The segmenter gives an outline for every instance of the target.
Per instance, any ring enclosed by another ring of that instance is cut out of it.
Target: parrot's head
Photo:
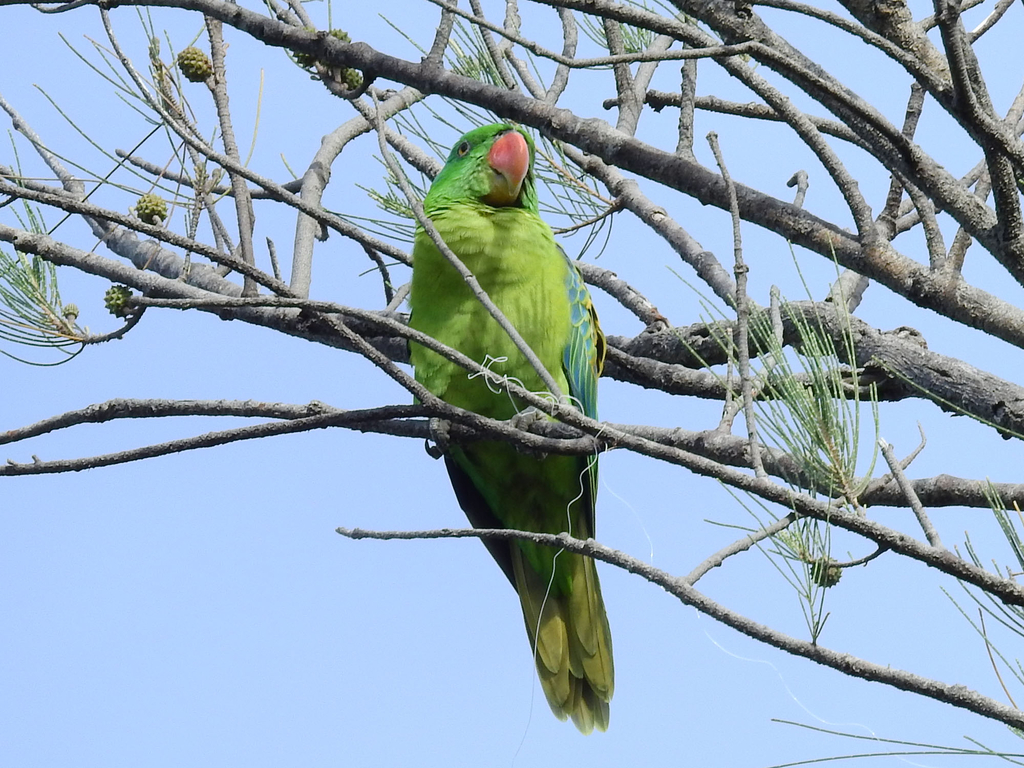
[[[462,136],[452,149],[444,167],[435,180],[428,195],[428,209],[431,197],[438,202],[442,200],[475,200],[492,207],[518,207],[537,211],[537,200],[533,169],[535,149],[532,139],[522,130],[507,124],[492,124],[475,129]]]

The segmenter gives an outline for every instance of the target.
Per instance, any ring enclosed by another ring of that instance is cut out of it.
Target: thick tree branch
[[[328,35],[314,35],[291,27],[222,0],[141,0],[136,4],[184,8],[209,13],[267,43],[306,53],[333,65],[353,67],[402,82],[420,90],[487,107],[500,114],[538,128],[608,162],[695,197],[698,201],[728,210],[728,195],[720,176],[673,153],[658,150],[594,120],[586,120],[530,98],[457,75],[383,54],[363,43],[344,44]],[[795,243],[880,282],[915,303],[1024,348],[1024,311],[963,282],[936,275],[882,242],[865,249],[849,233],[790,204],[737,184],[737,199],[744,219],[768,228]],[[958,219],[993,253],[1003,248],[993,228],[996,216],[965,191],[943,170],[893,128],[886,140],[898,142],[902,154],[912,158],[918,171],[927,171],[936,180],[920,186],[937,194],[944,210],[957,212]],[[648,17],[636,10],[627,11],[606,0],[588,0],[584,9],[641,25]],[[684,25],[650,14],[663,34],[677,34],[700,48],[705,41]],[[558,0],[568,8],[584,0]],[[904,169],[912,178],[921,175],[908,167]]]

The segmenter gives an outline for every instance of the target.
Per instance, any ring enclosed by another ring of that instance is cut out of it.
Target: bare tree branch
[[[660,586],[685,604],[757,640],[840,671],[850,676],[881,683],[930,697],[1018,728],[1024,726],[1024,714],[1014,708],[984,696],[961,685],[948,685],[905,671],[877,664],[775,631],[719,604],[699,592],[686,581],[618,551],[606,547],[591,539],[585,541],[571,538],[567,534],[553,535],[501,529],[442,529],[431,531],[388,531],[380,532],[357,529],[338,528],[336,532],[350,539],[404,540],[471,537],[507,540],[526,540],[580,554],[614,565]]]

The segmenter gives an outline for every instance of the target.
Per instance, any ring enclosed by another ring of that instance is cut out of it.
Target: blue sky
[[[961,711],[832,672],[755,643],[707,619],[635,576],[600,567],[615,644],[617,684],[609,733],[584,737],[551,716],[535,678],[517,599],[478,542],[351,542],[333,533],[336,526],[415,529],[465,525],[441,464],[428,458],[419,442],[333,430],[239,444],[77,474],[3,479],[0,503],[0,748],[4,764],[22,766],[301,766],[621,764],[757,766],[874,750],[876,746],[772,722],[778,718],[865,735],[967,747],[964,735],[1009,752],[1024,747],[1008,730]],[[66,366],[37,369],[0,357],[0,430],[115,397],[224,398],[302,403],[317,399],[345,409],[408,402],[408,396],[356,356],[199,313],[152,310],[125,339],[88,350]],[[848,573],[829,595],[824,645],[1002,697],[981,642],[940,589],[962,595],[959,585],[888,555]],[[59,31],[81,49],[104,37],[94,8],[54,17],[7,6],[0,13],[0,91],[53,147],[109,171],[35,86],[44,89],[80,127],[110,147],[131,148],[148,127],[60,42]],[[616,450],[603,457],[597,538],[671,572],[683,573],[738,535],[706,520],[749,526],[749,514],[721,487],[682,470]],[[265,78],[254,169],[279,180],[290,180],[281,156],[297,171],[350,111],[286,60],[228,30],[231,95],[240,145],[249,144],[262,70]],[[919,402],[880,407],[881,432],[903,455],[917,445],[919,420],[930,442],[910,474],[924,478],[941,472],[1010,481],[1019,478],[1021,443],[1001,441],[980,425]],[[697,158],[713,163],[702,135],[717,129],[733,177],[787,198],[786,181],[801,166],[812,174],[807,207],[845,222],[823,171],[777,127],[756,134],[728,119],[699,114]],[[599,262],[641,288],[676,325],[696,322],[701,314],[689,269],[622,214]],[[753,551],[711,574],[698,585],[718,601],[799,637],[807,636],[798,601],[765,557]],[[881,328],[909,324],[922,330],[934,348],[1018,381],[1022,354],[871,287],[859,316]],[[84,426],[3,449],[0,459],[74,458],[237,425],[225,418]],[[317,247],[313,296],[378,309],[381,293],[361,249],[335,235]],[[719,410],[604,380],[601,411],[606,420],[711,428]],[[437,10],[425,3],[391,2],[334,13],[353,38],[415,61],[419,55],[374,13],[383,12],[428,46]],[[819,38],[805,23],[786,29],[810,54],[828,56],[895,121],[901,121],[906,89],[888,86],[889,71],[858,64],[860,49]],[[765,303],[771,283],[793,298],[805,297],[787,244],[747,226],[744,235],[754,297]],[[336,163],[329,206],[366,216],[375,210],[356,185],[380,184],[374,137],[363,137]],[[727,215],[653,189],[650,194],[725,263],[732,248]],[[947,544],[961,543],[966,528],[987,557],[1008,558],[987,511],[952,509],[931,512]],[[80,321],[99,333],[116,326],[102,308],[103,281],[61,271],[62,294],[82,308]],[[1020,64],[1008,36],[997,27],[982,50],[984,62],[1000,73],[993,98],[1005,108],[1020,82]],[[958,152],[953,126],[924,121],[922,140],[952,171],[966,171],[977,159]],[[968,254],[968,278],[1014,302],[1021,294],[977,246]],[[258,243],[268,234],[286,254],[295,218],[258,204]],[[146,64],[136,11],[123,7],[112,16],[138,66]],[[199,16],[152,11],[181,49],[201,28]],[[814,255],[796,254],[814,296],[824,296],[835,269]],[[594,296],[609,334],[636,334],[638,324],[599,293]],[[642,121],[639,136],[672,147],[675,115],[668,110]],[[876,171],[864,171],[862,188],[878,212],[889,181]],[[703,66],[698,92],[743,96]],[[69,221],[57,233],[86,251],[96,243],[81,225]],[[610,87],[610,75],[573,107],[611,117],[594,106]],[[875,519],[914,532],[908,511],[879,509]],[[912,765],[946,766],[980,758],[913,757]],[[837,537],[838,551],[868,554],[865,542]],[[1016,6],[1002,25],[1019,33],[1023,16]],[[904,238],[897,244],[924,260],[921,242]],[[42,173],[24,142],[18,141],[23,163]],[[154,142],[149,157],[165,162],[166,146]],[[856,173],[864,157],[844,150]],[[447,144],[456,133],[436,127]],[[670,75],[655,87],[675,89]]]

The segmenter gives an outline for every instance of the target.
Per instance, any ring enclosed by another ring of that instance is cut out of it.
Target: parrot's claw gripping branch
[[[431,417],[428,422],[428,427],[430,434],[430,439],[425,441],[424,446],[427,454],[436,460],[441,458],[447,453],[450,443],[450,434],[451,422],[447,420],[435,417]]]
[[[532,426],[538,422],[546,419],[546,415],[536,408],[531,406],[515,415],[510,421],[513,426],[518,429],[529,432]]]
[[[527,432],[535,432],[534,427],[543,423],[548,423],[549,419],[544,413],[535,407],[531,406],[512,417],[508,422],[516,429]],[[517,446],[518,450],[522,453],[528,454],[537,458],[542,459],[548,455],[546,452],[526,448]]]

